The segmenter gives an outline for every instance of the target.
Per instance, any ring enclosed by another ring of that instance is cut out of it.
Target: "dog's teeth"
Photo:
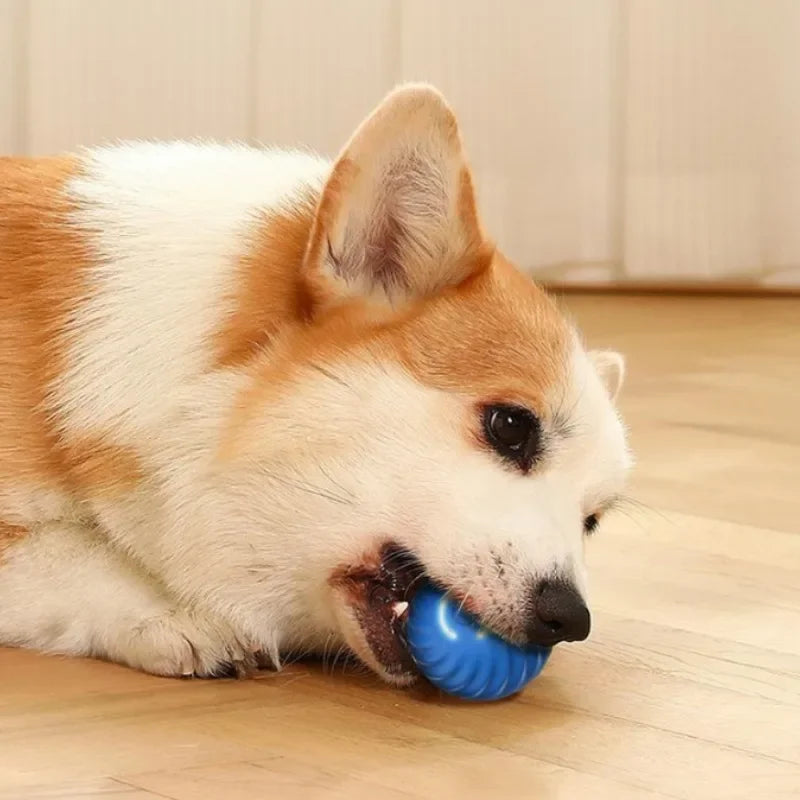
[[[398,601],[393,604],[393,611],[396,617],[401,617],[407,612],[409,605],[408,601]]]

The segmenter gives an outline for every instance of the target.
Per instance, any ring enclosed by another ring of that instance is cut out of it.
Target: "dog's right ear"
[[[487,265],[493,249],[485,242],[477,215],[471,175],[466,162],[455,116],[437,90],[423,85],[408,85],[393,91],[359,127],[335,163],[319,200],[305,262],[305,274],[317,299],[340,299],[356,296],[376,297],[392,304],[430,294],[446,286],[456,284]]]
[[[624,381],[625,373],[625,360],[620,352],[609,350],[593,350],[588,354],[600,378],[612,400],[616,399]]]

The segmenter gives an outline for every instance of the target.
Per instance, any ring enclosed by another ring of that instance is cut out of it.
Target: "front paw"
[[[116,660],[155,675],[174,677],[248,677],[256,671],[258,664],[255,653],[233,633],[227,624],[210,620],[183,610],[175,610],[141,623],[121,637]]]

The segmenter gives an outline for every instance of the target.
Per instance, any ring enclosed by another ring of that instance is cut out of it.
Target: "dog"
[[[403,622],[416,585],[428,580],[447,590],[488,628],[517,644],[581,641],[590,631],[583,543],[622,491],[631,460],[615,400],[625,372],[619,353],[587,351],[573,325],[547,294],[506,259],[483,230],[456,117],[441,95],[427,85],[404,85],[392,91],[359,127],[333,163],[312,154],[207,143],[128,143],[50,159],[5,158],[0,166],[0,644],[68,655],[98,657],[167,677],[248,672],[263,656],[277,665],[289,653],[322,653],[345,647],[382,678],[399,686],[418,676],[403,640]]]

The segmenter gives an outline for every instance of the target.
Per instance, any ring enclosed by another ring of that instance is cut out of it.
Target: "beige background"
[[[538,275],[581,282],[692,280],[745,282],[800,287],[800,2],[794,0],[291,0],[0,0],[0,152],[40,154],[116,138],[216,137],[291,144],[303,142],[332,155],[361,116],[399,79],[427,79],[442,87],[461,116],[488,225],[511,256]]]

